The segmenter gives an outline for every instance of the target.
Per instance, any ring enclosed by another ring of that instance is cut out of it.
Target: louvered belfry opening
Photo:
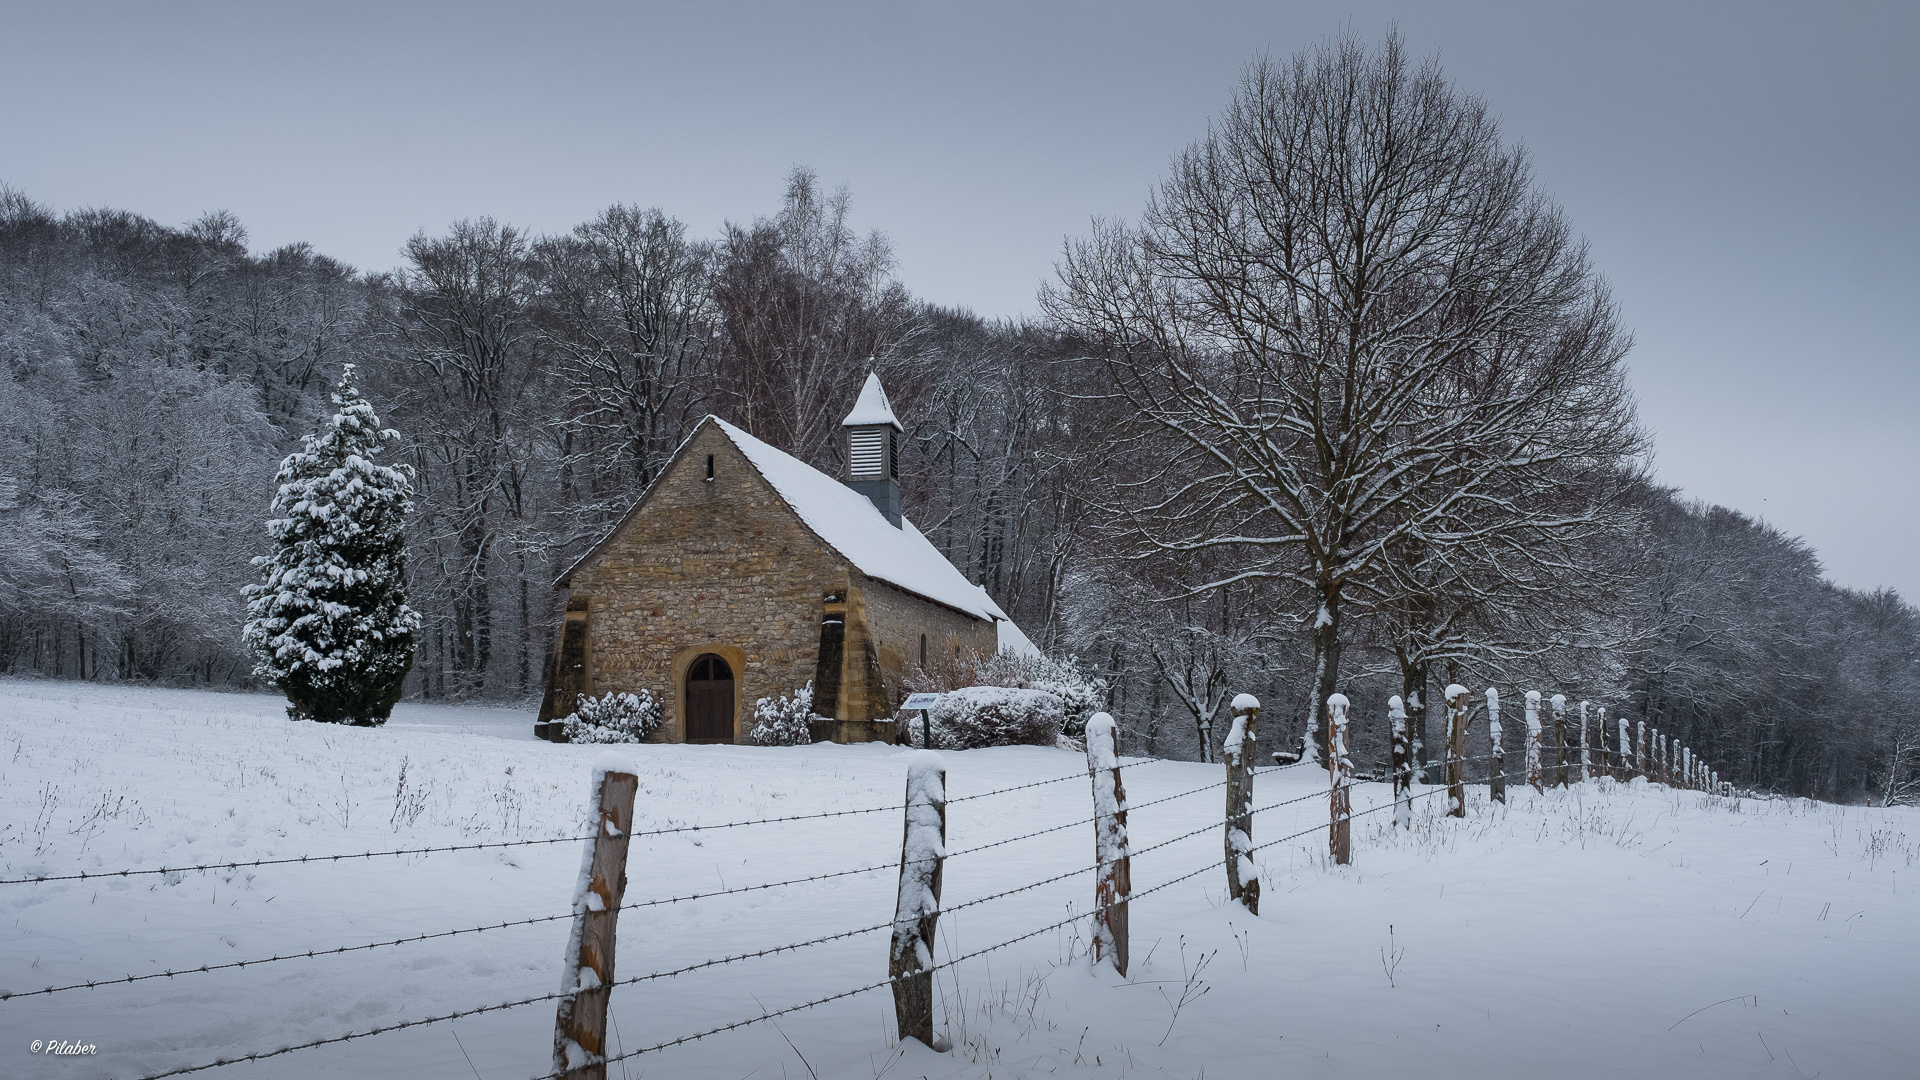
[[[873,428],[851,429],[849,439],[849,451],[850,473],[854,479],[880,478],[888,475],[888,428]]]

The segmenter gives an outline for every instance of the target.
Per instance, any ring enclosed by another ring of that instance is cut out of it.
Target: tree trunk
[[[1317,611],[1312,631],[1314,673],[1308,712],[1308,749],[1314,756],[1315,764],[1327,763],[1327,730],[1318,720],[1326,715],[1326,701],[1337,690],[1341,644],[1339,635],[1340,587],[1332,582],[1321,585],[1321,603]]]
[[[1426,771],[1429,761],[1427,754],[1428,710],[1427,684],[1429,680],[1429,665],[1423,661],[1402,665],[1402,695],[1407,715],[1410,743],[1409,750],[1412,771],[1423,784],[1430,781]]]

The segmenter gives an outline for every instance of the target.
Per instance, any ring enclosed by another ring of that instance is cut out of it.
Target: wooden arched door
[[[694,660],[688,671],[686,686],[686,721],[685,738],[688,743],[734,743],[734,675],[724,658],[713,654],[703,654]]]

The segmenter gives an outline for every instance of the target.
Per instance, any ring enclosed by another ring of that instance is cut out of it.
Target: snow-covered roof
[[[1008,618],[981,586],[971,583],[905,517],[897,530],[865,495],[725,421],[710,417],[805,523],[822,540],[868,576],[984,620],[1004,620]]]
[[[710,415],[675,449],[675,460],[708,422],[720,428],[812,532],[864,574],[973,617],[998,623],[999,643],[1022,653],[1040,653],[981,586],[971,583],[905,517],[896,529],[866,496],[732,424]],[[647,501],[645,493],[625,517],[563,573],[555,584],[566,587],[574,572],[596,556]]]
[[[876,425],[889,425],[900,432],[905,430],[894,414],[877,374],[869,372],[860,394],[852,410],[843,421],[842,427]]]
[[[1021,656],[1042,657],[1042,653],[1015,623],[1008,619],[996,623],[998,649]]]

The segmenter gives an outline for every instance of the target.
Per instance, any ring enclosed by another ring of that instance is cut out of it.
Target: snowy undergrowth
[[[1133,859],[1135,893],[1204,865],[1214,870],[1133,902],[1130,975],[1088,965],[1086,923],[1052,931],[937,973],[942,1054],[892,1039],[890,996],[873,992],[630,1062],[622,1077],[1263,1077],[1556,1075],[1734,1077],[1899,1076],[1920,1053],[1910,959],[1920,947],[1920,812],[1707,796],[1609,780],[1541,794],[1516,786],[1506,807],[1472,787],[1466,820],[1445,819],[1443,797],[1420,798],[1412,828],[1393,829],[1384,811],[1355,820],[1353,866],[1327,866],[1323,830],[1255,853],[1265,889],[1259,917],[1226,902],[1215,830]],[[599,749],[533,742],[528,712],[403,705],[387,728],[347,730],[289,721],[273,697],[0,681],[0,877],[575,835]],[[564,912],[580,853],[573,842],[488,851],[0,887],[0,987],[12,991],[392,938]],[[554,990],[568,927],[565,920],[347,954],[0,1002],[3,1075],[126,1076]],[[645,747],[630,748],[641,774],[638,829],[898,804],[907,756],[897,747]],[[885,870],[623,914],[617,973],[626,977],[889,921],[898,881]],[[897,861],[902,837],[899,812],[635,839],[629,869],[629,902]],[[614,991],[615,1047],[645,1046],[884,978],[888,935],[880,932]],[[551,1039],[551,1002],[210,1072],[212,1077],[405,1076],[516,1080],[543,1072]],[[1091,874],[941,916],[933,957],[940,963],[1088,909]],[[1088,864],[1091,826],[947,860],[944,908]],[[947,850],[956,851],[1087,816],[1091,790],[1084,776],[949,808]],[[946,753],[952,797],[1077,773],[1079,757],[1046,747]],[[1218,820],[1218,788],[1131,813],[1134,850]],[[1218,781],[1219,766],[1153,762],[1124,772],[1133,806]],[[1255,817],[1256,845],[1324,822],[1325,801],[1318,796]],[[1312,793],[1324,778],[1305,768],[1259,775],[1255,807]],[[53,1061],[22,1050],[32,1037],[95,1042],[99,1057]],[[1379,805],[1381,785],[1355,788],[1357,811]]]

